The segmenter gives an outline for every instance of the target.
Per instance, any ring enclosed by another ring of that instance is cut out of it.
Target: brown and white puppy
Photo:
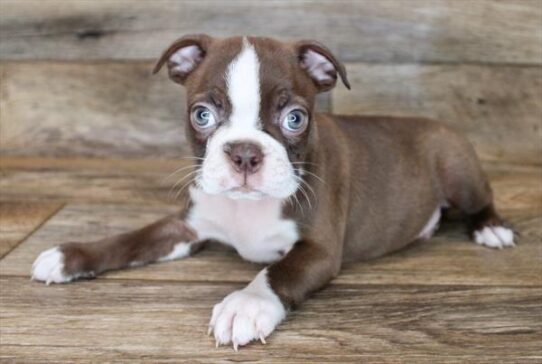
[[[104,271],[187,257],[201,248],[205,241],[215,240],[234,247],[246,260],[268,264],[246,288],[232,293],[214,307],[209,325],[218,345],[232,343],[235,349],[254,340],[264,340],[285,317],[288,310],[304,301],[311,292],[321,288],[338,274],[343,262],[377,257],[396,250],[420,238],[429,238],[437,227],[442,208],[453,207],[464,212],[475,243],[497,248],[514,245],[513,232],[504,226],[493,206],[491,189],[472,148],[466,139],[440,124],[425,119],[326,115],[314,112],[314,95],[334,87],[338,77],[349,87],[344,67],[325,46],[313,41],[285,43],[271,39],[251,37],[219,39],[203,35],[190,35],[177,40],[164,53],[155,67],[154,73],[167,63],[170,78],[186,87],[188,108],[186,131],[192,145],[196,162],[189,189],[189,206],[177,215],[168,217],[140,230],[95,242],[64,244],[43,252],[33,264],[32,278],[50,283],[68,282],[81,277],[92,277]]]

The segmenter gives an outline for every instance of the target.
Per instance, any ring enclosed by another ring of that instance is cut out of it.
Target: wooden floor
[[[1,166],[0,307],[0,355],[2,361],[27,363],[89,361],[208,362],[403,362],[424,363],[457,362],[489,363],[542,362],[542,168],[517,166],[486,164],[493,183],[498,207],[520,233],[517,248],[500,251],[483,248],[468,241],[462,227],[455,223],[446,223],[434,239],[418,243],[396,254],[371,262],[348,265],[335,281],[292,314],[269,339],[266,347],[256,342],[235,353],[231,347],[215,348],[213,339],[205,335],[212,306],[233,290],[243,287],[259,269],[257,265],[244,262],[231,251],[217,246],[187,260],[110,273],[93,280],[50,286],[28,280],[31,263],[40,251],[62,242],[93,239],[138,227],[176,209],[175,202],[167,196],[173,181],[164,178],[180,164],[174,161],[14,158],[3,158]]]

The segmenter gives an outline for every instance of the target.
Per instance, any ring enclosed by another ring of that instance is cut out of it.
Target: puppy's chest
[[[199,240],[214,239],[234,247],[243,258],[256,262],[273,262],[288,252],[299,237],[296,223],[292,220],[282,218],[282,201],[275,199],[265,199],[256,201],[250,200],[235,200],[217,195],[209,195],[197,190],[192,190],[191,195],[193,206],[187,218],[188,223],[196,230]]]

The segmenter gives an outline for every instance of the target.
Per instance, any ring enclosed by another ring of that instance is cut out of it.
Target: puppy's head
[[[203,158],[196,180],[197,185],[209,194],[224,194],[231,198],[259,199],[264,197],[285,198],[295,193],[298,188],[313,124],[311,120],[315,94],[335,87],[338,74],[345,85],[349,87],[344,67],[325,46],[313,41],[302,41],[295,43],[285,43],[266,38],[238,37],[219,39],[204,35],[190,35],[178,39],[164,52],[154,68],[155,74],[166,63],[172,80],[185,86],[187,91],[187,136],[191,140],[195,156]]]

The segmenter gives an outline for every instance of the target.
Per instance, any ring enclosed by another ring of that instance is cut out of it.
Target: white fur
[[[267,269],[263,269],[249,285],[242,290],[236,291],[226,296],[222,302],[214,306],[211,320],[209,324],[209,333],[213,332],[217,345],[232,343],[235,350],[240,346],[245,345],[254,340],[260,340],[265,344],[265,339],[286,316],[286,311],[279,298],[269,286],[267,278]]]
[[[501,226],[487,226],[480,230],[474,232],[474,236],[475,242],[478,244],[493,248],[499,248],[515,246],[514,239],[514,235],[512,230]]]
[[[32,279],[46,282],[47,286],[51,283],[66,283],[79,277],[77,276],[69,276],[64,273],[64,255],[57,246],[45,251],[40,254],[33,264],[32,269]]]
[[[259,122],[260,101],[260,83],[259,70],[260,66],[257,54],[253,46],[244,37],[242,50],[239,54],[230,64],[227,71],[227,79],[228,96],[232,105],[232,112],[230,116],[230,122],[234,128],[243,129],[255,128]]]
[[[441,216],[441,209],[442,208],[438,207],[437,208],[433,213],[429,220],[421,231],[418,236],[418,239],[427,239],[431,238],[434,233],[438,228],[438,224],[440,220]]]
[[[234,199],[221,195],[210,195],[196,188],[191,188],[190,192],[193,206],[187,218],[187,223],[197,232],[199,240],[214,239],[234,247],[243,258],[256,262],[271,262],[281,258],[281,253],[287,253],[299,238],[297,227],[294,221],[282,218],[282,200],[267,197],[257,201],[244,199]]]
[[[159,262],[171,261],[172,260],[183,258],[189,255],[190,251],[190,243],[185,242],[181,242],[176,244],[171,252],[167,255],[158,259]]]
[[[258,199],[268,196],[276,198],[286,198],[294,193],[298,187],[298,183],[284,146],[268,134],[261,130],[261,122],[259,118],[260,106],[260,84],[259,71],[260,65],[255,48],[244,38],[242,50],[228,67],[226,76],[228,91],[228,96],[232,104],[232,112],[228,121],[215,132],[208,140],[205,159],[203,163],[201,172],[196,179],[197,184],[208,194],[223,194],[234,199]],[[248,176],[246,182],[248,186],[241,188],[245,182],[244,175],[234,172],[224,152],[224,146],[228,143],[233,143],[246,140],[260,146],[264,155],[263,165],[258,172]]]

